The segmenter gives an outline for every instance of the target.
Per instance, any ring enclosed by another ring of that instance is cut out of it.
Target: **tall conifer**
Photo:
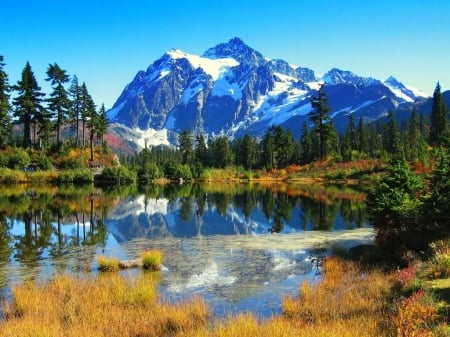
[[[21,78],[13,88],[17,93],[17,97],[15,97],[13,101],[14,108],[14,114],[23,125],[23,147],[28,148],[32,145],[31,132],[32,123],[34,125],[34,140],[36,140],[36,131],[38,123],[42,123],[41,117],[45,116],[45,112],[42,104],[44,93],[41,92],[41,88],[39,87],[29,62],[27,62],[25,68],[23,69]]]
[[[8,77],[6,73],[3,69],[4,65],[3,60],[4,60],[2,55],[0,55],[0,148],[2,148],[7,144],[11,129],[9,111],[10,113],[9,94],[10,88],[8,84]]]

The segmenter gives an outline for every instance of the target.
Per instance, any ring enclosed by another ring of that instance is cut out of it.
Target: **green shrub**
[[[20,148],[14,148],[7,154],[9,155],[8,162],[7,166],[12,169],[20,169],[26,167],[30,164],[31,160],[31,159],[28,153],[24,149]]]
[[[37,162],[37,165],[38,169],[46,171],[51,170],[54,168],[52,161],[49,157],[42,155],[44,156],[40,156]]]
[[[106,167],[100,175],[96,177],[97,180],[101,182],[129,183],[137,181],[136,180],[136,174],[125,167],[123,166],[119,166],[115,167]]]
[[[91,183],[94,181],[94,177],[91,171],[87,169],[79,169],[75,170],[63,170],[59,171],[55,181],[58,183],[64,183],[85,184]]]
[[[164,174],[166,178],[173,180],[182,179],[187,180],[191,180],[193,176],[189,165],[185,164],[181,164],[169,163],[165,166],[164,170]]]
[[[149,162],[144,165],[144,167],[138,170],[138,180],[142,182],[150,182],[155,179],[161,178],[163,175],[163,173],[161,169],[157,164],[152,162]]]

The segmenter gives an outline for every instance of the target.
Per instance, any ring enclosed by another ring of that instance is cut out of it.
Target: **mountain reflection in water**
[[[196,295],[203,296],[217,315],[250,311],[262,317],[281,312],[281,296],[298,294],[298,285],[304,280],[314,280],[320,276],[313,259],[328,254],[331,248],[336,245],[346,248],[373,240],[373,230],[366,225],[364,194],[350,189],[297,187],[281,184],[269,186],[228,184],[150,186],[143,191],[132,187],[116,189],[76,188],[48,188],[16,190],[3,189],[0,193],[0,284],[2,297],[8,296],[11,284],[31,279],[43,280],[60,273],[80,273],[96,269],[96,256],[103,255],[125,259],[134,259],[145,249],[160,249],[163,253],[163,268],[160,289],[163,298],[173,301]],[[125,271],[123,275],[132,275],[138,271]]]

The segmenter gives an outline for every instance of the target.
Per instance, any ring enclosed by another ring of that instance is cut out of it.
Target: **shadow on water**
[[[89,187],[26,187],[0,190],[0,294],[4,298],[9,296],[11,284],[31,280],[44,280],[61,273],[82,273],[95,270],[97,256],[104,255],[122,258],[136,258],[142,250],[159,249],[164,253],[164,267],[160,290],[164,298],[175,300],[195,295],[205,296],[216,315],[224,315],[235,312],[251,311],[263,317],[280,311],[280,298],[284,295],[298,293],[298,284],[305,279],[313,280],[320,276],[321,261],[334,245],[346,247],[373,240],[373,232],[366,224],[366,210],[363,193],[354,190],[331,187],[315,188],[282,184],[216,184],[154,185],[139,189],[135,186],[99,188]]]

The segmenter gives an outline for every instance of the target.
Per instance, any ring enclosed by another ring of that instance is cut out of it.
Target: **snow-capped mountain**
[[[377,120],[389,112],[425,99],[427,95],[406,86],[392,77],[384,81],[359,76],[349,71],[334,68],[319,78],[311,69],[293,66],[281,59],[269,60],[238,38],[233,38],[229,42],[220,44],[207,50],[203,55],[195,55],[174,49],[167,52],[144,71],[139,71],[133,80],[126,87],[108,114],[111,124],[111,132],[141,147],[159,144],[176,143],[177,134],[185,129],[210,136],[224,134],[232,138],[249,133],[255,136],[261,136],[273,125],[281,125],[290,128],[294,134],[298,134],[304,122],[309,120],[308,113],[312,110],[310,100],[323,82],[335,124],[339,130],[347,124],[349,114],[353,114],[356,120],[363,116],[365,121]]]

